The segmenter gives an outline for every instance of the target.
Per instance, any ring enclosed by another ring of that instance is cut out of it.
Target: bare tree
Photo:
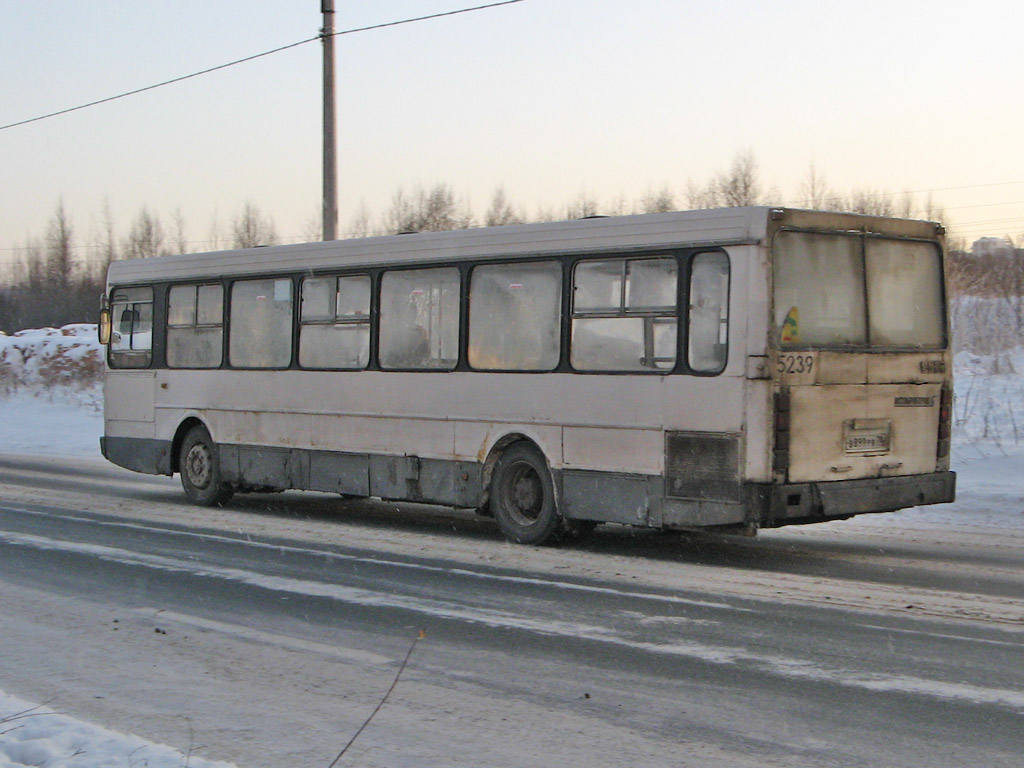
[[[395,234],[425,231],[444,231],[472,227],[473,218],[468,206],[456,204],[454,193],[446,183],[439,183],[428,190],[419,187],[414,198],[408,197],[401,188],[393,195],[392,204],[384,219],[384,230]]]
[[[624,192],[620,192],[609,199],[603,209],[603,214],[610,216],[618,216],[627,215],[632,212],[635,212],[635,204],[631,205]]]
[[[854,189],[849,197],[842,201],[838,209],[860,214],[880,216],[894,216],[898,213],[891,193],[881,192],[871,189]]]
[[[763,202],[756,160],[752,152],[748,150],[737,154],[729,171],[718,175],[715,182],[719,198],[725,207],[737,207],[755,205]]]
[[[494,191],[490,205],[485,215],[484,225],[490,227],[524,223],[524,217],[514,209],[508,200],[503,186],[497,186]]]
[[[323,212],[321,204],[316,204],[305,220],[302,230],[302,242],[313,242],[322,241],[323,237]]]
[[[212,251],[221,250],[229,244],[229,240],[224,234],[218,210],[214,207],[207,232],[207,243],[206,248]]]
[[[247,201],[239,214],[235,218],[232,225],[233,245],[237,248],[250,248],[262,245],[272,245],[277,243],[277,234],[273,223],[269,216],[265,215],[253,201]]]
[[[45,239],[46,247],[46,278],[54,298],[66,295],[71,284],[74,267],[72,251],[73,226],[61,200],[58,204],[53,217],[49,222]]]
[[[641,210],[645,213],[659,213],[672,211],[676,209],[675,199],[673,194],[667,185],[663,185],[660,189],[656,191],[650,187],[641,200]]]
[[[75,249],[72,222],[61,200],[48,224],[42,243],[30,240],[22,251],[23,265],[20,271],[21,281],[5,293],[3,305],[0,309],[0,327],[12,330],[34,327],[59,326],[72,322],[83,322],[94,316],[103,284],[102,277],[78,268],[74,258]]]
[[[371,216],[370,211],[364,199],[361,199],[358,207],[350,220],[346,233],[348,237],[359,238],[369,237],[372,232]]]
[[[560,218],[555,209],[549,206],[540,205],[537,209],[536,213],[532,221],[539,222],[549,222],[556,221]]]
[[[191,251],[190,245],[187,238],[184,216],[180,208],[176,208],[172,215],[173,229],[173,244],[176,252],[180,254],[187,253]]]
[[[824,176],[818,169],[816,165],[812,160],[801,184],[799,193],[801,198],[800,204],[814,210],[830,210],[834,209],[836,201],[835,195],[828,186]]]
[[[915,210],[915,203],[913,195],[910,191],[905,191],[900,195],[894,196],[893,203],[894,212],[897,217],[910,219],[913,215]]]
[[[1006,236],[1010,246],[1006,252],[992,257],[991,262],[992,285],[995,293],[1012,318],[1015,339],[1019,341],[1024,335],[1024,241],[1015,242],[1012,237]]]
[[[456,203],[454,193],[447,184],[439,183],[428,191],[420,191],[418,201],[418,229],[422,231],[442,231],[469,228],[472,224],[472,215],[466,206],[461,207]]]
[[[945,207],[933,199],[932,193],[929,193],[925,200],[924,206],[922,210],[923,217],[927,220],[941,223],[945,223],[948,217]]]
[[[163,227],[156,215],[150,213],[144,204],[131,226],[129,235],[122,249],[126,258],[150,258],[168,254],[163,245],[165,237]]]
[[[426,192],[420,191],[418,204],[418,229],[429,231],[442,231],[458,228],[456,221],[456,210],[454,194],[447,185],[439,184]]]
[[[43,316],[50,301],[45,295],[48,285],[42,244],[30,238],[19,251],[15,266],[12,271],[13,285],[6,295],[0,318],[0,327],[4,332],[9,333],[26,328],[48,325],[50,321]]]
[[[118,258],[118,254],[113,215],[109,200],[105,198],[104,202],[99,236],[96,242],[99,259],[98,270],[104,277],[110,264]]]
[[[566,206],[566,219],[580,219],[589,217],[598,216],[600,212],[600,208],[598,199],[588,194],[585,190],[581,190],[575,199]]]
[[[43,249],[37,241],[28,240],[23,250],[24,275],[23,282],[31,293],[35,295],[42,295],[47,283],[47,271],[43,256]]]
[[[722,204],[717,185],[714,180],[706,185],[702,186],[688,179],[686,193],[687,207],[692,210],[708,209],[713,208],[720,207]]]
[[[392,203],[384,219],[384,229],[391,234],[400,234],[419,231],[416,207],[406,194],[400,187],[392,196]]]

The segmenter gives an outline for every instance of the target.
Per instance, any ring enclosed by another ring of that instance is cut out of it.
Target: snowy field
[[[958,473],[958,500],[954,504],[912,509],[881,516],[865,516],[846,522],[844,526],[935,527],[969,530],[1024,530],[1024,372],[1024,346],[994,357],[960,352],[956,357],[956,386],[953,467]],[[102,431],[102,398],[98,377],[100,354],[94,326],[78,325],[63,328],[28,331],[9,337],[0,335],[0,452],[100,458],[98,442]],[[210,761],[74,719],[34,703],[19,700],[0,691],[0,768],[44,765],[48,768],[128,768],[135,765],[150,768],[205,768],[230,765]]]

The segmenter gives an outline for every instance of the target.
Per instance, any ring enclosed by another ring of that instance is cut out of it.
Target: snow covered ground
[[[102,392],[96,376],[102,359],[94,325],[79,325],[24,331],[12,336],[0,335],[0,452],[33,453],[100,458],[99,437],[102,433]],[[231,764],[209,761],[129,734],[119,733],[69,717],[45,706],[21,700],[0,690],[0,768],[39,766],[59,768],[231,768]]]
[[[16,768],[42,766],[49,768],[180,768],[232,768],[233,764],[209,761],[195,755],[186,755],[166,746],[152,743],[136,736],[115,732],[61,714],[47,707],[26,702],[0,691],[0,768]]]
[[[882,516],[863,516],[843,524],[849,526],[941,527],[968,530],[1024,530],[1024,372],[1024,346],[994,358],[962,352],[956,356],[956,388],[953,466],[958,473],[958,501],[954,504],[912,509]],[[102,431],[102,396],[96,374],[99,351],[94,326],[76,326],[28,331],[9,337],[0,335],[0,451],[100,458],[98,442]],[[131,735],[112,732],[0,692],[0,768],[45,765],[49,768],[81,768],[145,766],[152,768],[208,768],[230,765],[210,762]]]

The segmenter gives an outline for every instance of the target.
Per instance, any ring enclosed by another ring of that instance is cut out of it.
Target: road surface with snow
[[[393,694],[339,765],[392,766],[706,765],[743,766],[1018,766],[1024,745],[1024,529],[1016,481],[997,468],[1000,460],[1020,465],[1013,455],[964,462],[961,502],[944,507],[764,533],[756,539],[668,536],[604,526],[588,541],[565,549],[516,547],[502,541],[492,523],[465,512],[342,500],[319,494],[244,496],[226,510],[188,507],[175,480],[126,473],[101,461],[4,454],[0,459],[1,688],[14,695],[211,760],[231,761],[240,766],[327,765],[384,696],[413,640],[425,630]]]

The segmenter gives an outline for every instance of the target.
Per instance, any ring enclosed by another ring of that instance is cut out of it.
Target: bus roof
[[[304,271],[325,271],[334,269],[437,262],[448,263],[474,259],[495,259],[579,253],[620,252],[627,250],[759,243],[780,223],[802,228],[879,231],[905,237],[935,237],[935,224],[864,216],[763,207],[739,207],[584,219],[306,243],[116,261],[109,266],[108,283],[122,285],[145,282],[219,278],[226,275],[249,275]]]

